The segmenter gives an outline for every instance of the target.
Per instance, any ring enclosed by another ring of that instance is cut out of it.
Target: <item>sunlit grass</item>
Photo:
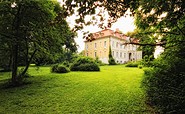
[[[140,83],[142,78],[143,70],[136,68],[126,68],[120,65],[121,66],[102,66],[100,72],[71,72],[66,74],[62,74],[50,73],[50,67],[40,67],[39,69],[35,67],[30,67],[29,72],[32,76],[27,79],[31,83],[20,87],[6,89],[2,88],[0,90],[1,91],[0,98],[0,113],[18,113],[16,114],[25,113],[55,113],[90,113],[94,114],[105,113],[105,114],[110,113],[149,113],[146,106],[144,102],[144,92],[142,88],[140,88]],[[8,73],[0,77],[0,83],[8,77]]]

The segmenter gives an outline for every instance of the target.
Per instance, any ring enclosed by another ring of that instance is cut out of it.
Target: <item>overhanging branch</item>
[[[176,25],[178,30],[183,34],[184,37],[185,35],[185,34],[178,25]]]
[[[8,34],[2,33],[0,33],[0,36],[3,36],[7,38],[15,38],[16,36]]]
[[[153,44],[147,43],[140,43],[130,42],[128,43],[123,43],[123,45],[131,44],[135,45],[144,46],[162,46],[166,45],[166,42],[161,42]]]
[[[161,32],[150,32],[138,33],[141,34],[155,34],[156,33],[167,34],[180,35],[179,33],[173,32],[167,32],[163,31]]]

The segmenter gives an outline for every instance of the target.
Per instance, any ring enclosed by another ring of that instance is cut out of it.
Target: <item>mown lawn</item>
[[[19,114],[23,113],[32,114],[36,113],[38,114],[42,113],[46,114],[71,113],[88,113],[92,114],[109,113],[113,114],[126,113],[150,113],[145,103],[144,95],[144,91],[140,86],[142,78],[143,70],[136,68],[127,68],[121,65],[116,66],[102,66],[100,72],[71,72],[66,74],[62,74],[50,73],[50,67],[40,67],[39,69],[34,67],[30,67],[29,72],[32,76],[26,79],[31,83],[20,87],[12,88],[2,88],[2,85],[6,79],[10,77],[10,73],[0,73],[0,114],[15,114]]]

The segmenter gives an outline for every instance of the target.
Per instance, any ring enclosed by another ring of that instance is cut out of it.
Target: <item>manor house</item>
[[[102,62],[108,64],[109,56],[109,51],[111,48],[112,55],[116,62],[122,64],[130,61],[134,61],[141,60],[142,58],[142,51],[138,51],[138,46],[136,45],[130,44],[126,44],[130,42],[130,41],[135,42],[139,42],[136,39],[128,37],[124,34],[119,31],[119,29],[118,29],[115,31],[108,29],[107,29],[94,33],[92,33],[91,40],[86,40],[85,43],[85,56],[91,57],[94,58],[98,57]]]

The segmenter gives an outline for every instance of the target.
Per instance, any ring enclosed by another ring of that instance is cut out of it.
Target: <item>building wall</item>
[[[134,61],[141,60],[142,58],[142,51],[137,51],[138,46],[130,44],[124,45],[122,44],[126,41],[125,39],[121,39],[116,36],[116,34],[114,35],[109,34],[111,35],[109,36],[103,37],[97,38],[97,39],[90,42],[91,41],[85,41],[85,56],[92,57],[90,58],[95,58],[97,57],[104,63],[108,64],[109,47],[111,47],[112,53],[113,58],[114,58],[117,63],[125,63],[129,61]],[[111,32],[109,30],[107,34]],[[107,31],[104,31],[104,33],[107,32]]]
[[[85,56],[92,57],[90,58],[94,58],[98,57],[103,63],[108,63],[109,46],[110,42],[109,41],[109,37],[104,37],[106,38],[102,38],[94,40],[90,42],[85,42]]]
[[[137,51],[138,46],[130,44],[124,45],[123,44],[125,41],[121,39],[119,39],[115,37],[111,37],[111,41],[110,43],[113,57],[117,63],[125,63],[129,61],[136,61],[142,59],[142,51]]]

